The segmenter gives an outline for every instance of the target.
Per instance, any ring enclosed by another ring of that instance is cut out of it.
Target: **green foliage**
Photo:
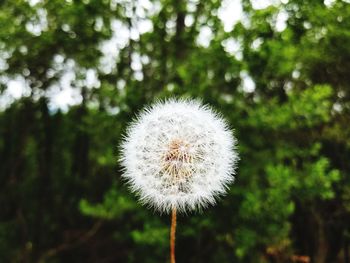
[[[114,187],[105,194],[103,202],[96,205],[92,205],[85,199],[81,200],[79,205],[82,213],[91,216],[107,219],[115,219],[126,213],[135,209],[135,205],[133,201],[128,198],[124,195],[119,194]]]
[[[280,103],[276,97],[268,101],[262,101],[255,106],[258,108],[252,108],[248,114],[251,118],[246,122],[251,122],[251,126],[265,126],[271,129],[296,129],[302,127],[311,127],[321,123],[326,123],[330,118],[329,114],[331,106],[329,99],[332,93],[332,89],[328,86],[320,86],[318,85],[302,91],[295,91],[293,90],[287,94],[286,102]]]

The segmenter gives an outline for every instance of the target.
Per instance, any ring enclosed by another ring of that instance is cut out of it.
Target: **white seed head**
[[[191,210],[200,209],[216,202],[216,198],[226,192],[228,184],[233,182],[235,167],[238,157],[235,147],[236,141],[231,131],[225,121],[209,107],[193,100],[181,100],[171,99],[164,102],[159,102],[142,111],[129,127],[121,148],[121,163],[124,168],[123,176],[127,181],[132,189],[140,198],[141,202],[149,205],[162,212],[168,212],[175,208],[180,212],[186,212]]]

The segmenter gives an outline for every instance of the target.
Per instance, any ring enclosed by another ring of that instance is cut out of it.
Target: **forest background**
[[[201,99],[223,113],[234,130],[239,142],[240,161],[236,181],[218,205],[202,212],[179,217],[177,237],[177,262],[280,262],[349,263],[350,225],[350,2],[343,0],[220,1],[216,0],[134,0],[2,0],[0,4],[0,262],[168,262],[169,216],[156,214],[140,205],[121,180],[117,147],[128,123],[142,107],[158,99],[181,96]]]

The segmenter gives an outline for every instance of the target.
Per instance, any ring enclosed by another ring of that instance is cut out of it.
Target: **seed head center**
[[[171,175],[172,179],[176,181],[181,181],[191,176],[192,174],[191,164],[193,163],[193,154],[191,153],[191,149],[190,145],[182,140],[174,139],[169,143],[168,148],[163,157],[163,164],[164,170],[167,174]]]

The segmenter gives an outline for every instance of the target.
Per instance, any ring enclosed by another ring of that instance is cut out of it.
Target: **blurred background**
[[[276,263],[285,262],[350,263],[350,2],[346,0],[205,0],[28,0],[2,0],[0,7],[0,262],[146,262],[169,262],[169,216],[158,214],[140,205],[121,180],[117,147],[127,124],[141,108],[157,99],[178,96],[199,98],[222,112],[234,129],[239,142],[240,161],[236,181],[218,205],[202,212],[179,217],[177,233],[177,262],[213,262]]]

